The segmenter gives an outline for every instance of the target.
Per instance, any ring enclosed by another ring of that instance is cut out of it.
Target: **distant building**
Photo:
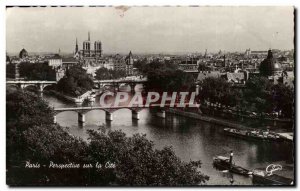
[[[104,60],[102,57],[102,45],[101,41],[96,41],[92,44],[91,40],[90,39],[90,33],[88,33],[88,40],[85,40],[82,45],[82,50],[79,50],[77,38],[76,39],[75,49],[74,58],[76,58],[83,66],[87,67],[92,66],[96,66],[96,67],[102,64],[104,64]],[[93,50],[92,48],[93,46]]]
[[[294,71],[285,71],[283,72],[282,73],[282,83],[285,84],[285,85],[293,88],[294,86],[294,79],[295,81],[294,76]]]
[[[201,72],[198,74],[197,81],[199,82],[205,79],[210,77],[214,78],[218,78],[222,76],[222,75],[223,74],[218,71],[212,71],[210,72]]]
[[[54,56],[49,58],[48,61],[48,65],[53,67],[56,68],[63,66],[62,65],[62,58],[59,54],[55,54]]]
[[[28,57],[28,53],[24,48],[20,51],[19,56],[20,57],[18,58],[23,59]]]
[[[192,71],[198,71],[199,61],[199,60],[192,57],[193,58],[188,58],[184,60],[181,60],[181,61],[178,66],[180,70],[187,71],[185,72]]]
[[[66,57],[62,58],[62,67],[65,69],[67,69],[72,66],[79,64],[79,61],[76,59],[72,57],[67,57],[65,58]]]
[[[117,54],[111,57],[104,63],[102,67],[104,67],[108,69],[116,70],[120,70],[125,71],[127,76],[135,74],[133,68],[134,60],[132,52],[130,51],[128,55],[126,57],[122,56],[119,54]]]
[[[282,69],[281,64],[277,62],[277,61],[273,56],[273,54],[271,50],[269,50],[268,53],[267,58],[262,61],[260,65],[260,71],[261,75],[268,76],[270,76],[281,75],[282,71]]]
[[[125,59],[125,67],[126,75],[133,75],[133,67],[134,61],[133,56],[131,51],[130,50],[129,54]]]
[[[75,53],[75,57],[88,58],[98,58],[102,57],[102,45],[101,41],[95,41],[94,44],[94,49],[90,48],[92,47],[92,44],[90,38],[90,33],[88,33],[88,40],[85,40],[83,43],[83,49],[81,50],[79,50],[78,46],[78,42],[76,37]]]
[[[227,82],[237,84],[245,84],[245,83],[247,79],[247,74],[246,72],[242,72],[232,73],[228,72],[224,75],[222,75],[222,79],[223,77]]]
[[[268,54],[268,51],[250,51],[250,55],[252,56],[256,55],[254,56],[262,56],[260,55],[264,56]]]

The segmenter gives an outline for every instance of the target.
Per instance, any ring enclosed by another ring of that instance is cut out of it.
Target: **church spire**
[[[75,53],[79,52],[78,51],[78,43],[77,38],[76,36],[76,40]]]
[[[88,41],[90,41],[90,32],[88,32]]]

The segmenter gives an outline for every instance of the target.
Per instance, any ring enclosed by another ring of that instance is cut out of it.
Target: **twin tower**
[[[102,57],[102,45],[101,41],[95,41],[94,43],[94,47],[93,51],[91,48],[90,33],[89,31],[88,34],[88,40],[85,40],[83,43],[83,49],[79,51],[78,48],[78,46],[77,37],[76,40],[75,54],[79,53],[82,57]]]

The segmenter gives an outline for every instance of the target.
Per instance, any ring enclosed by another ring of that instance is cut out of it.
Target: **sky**
[[[89,30],[92,43],[99,39],[102,43],[103,53],[128,53],[131,49],[132,53],[169,53],[184,52],[188,53],[199,52],[215,52],[220,50],[225,51],[244,51],[249,48],[253,50],[266,50],[270,48],[285,50],[293,49],[294,29],[294,7],[219,7],[128,7],[124,9],[113,7],[49,7],[21,8],[15,7],[6,9],[6,42],[7,52],[19,52],[23,47],[29,52],[58,52],[59,48],[64,53],[74,53],[76,37],[78,39],[79,49],[82,49],[82,42],[88,38]]]

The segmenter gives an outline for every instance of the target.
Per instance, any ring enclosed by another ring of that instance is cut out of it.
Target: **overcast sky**
[[[6,15],[7,52],[19,52],[23,47],[30,52],[57,52],[59,48],[64,52],[74,52],[76,36],[78,39],[79,45],[79,49],[82,49],[82,42],[87,39],[88,30],[91,35],[91,41],[101,40],[104,53],[125,53],[130,51],[138,53],[169,52],[204,52],[207,48],[209,52],[221,50],[230,51],[243,51],[248,48],[252,50],[266,50],[270,48],[287,49],[293,49],[294,27],[293,7],[132,7],[124,12],[119,9],[111,7],[101,7],[93,8],[89,7],[57,8],[8,8]]]

